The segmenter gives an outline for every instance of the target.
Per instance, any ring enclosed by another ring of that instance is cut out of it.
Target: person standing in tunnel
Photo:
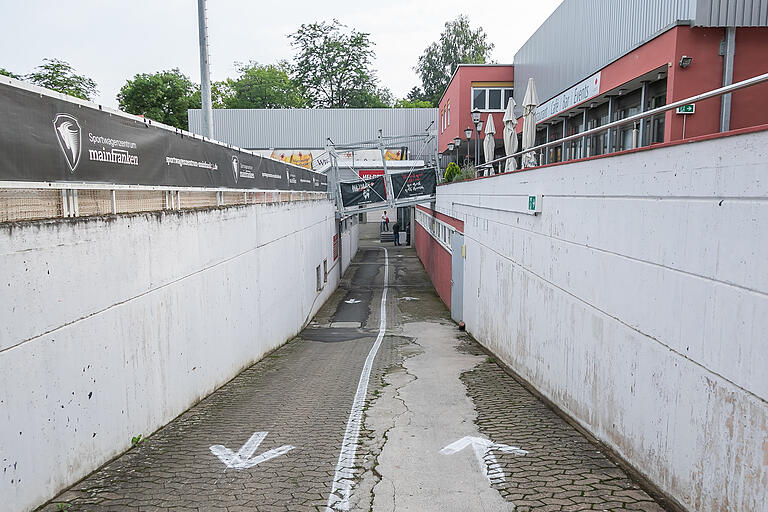
[[[399,244],[400,246],[399,240],[399,236],[400,226],[399,221],[395,221],[393,225],[393,233],[394,245],[398,246]]]

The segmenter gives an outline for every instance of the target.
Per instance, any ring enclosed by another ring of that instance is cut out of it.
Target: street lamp
[[[458,166],[458,153],[461,142],[461,138],[457,136],[457,137],[454,138],[453,142],[456,149],[456,162]]]
[[[482,129],[483,124],[481,120],[481,111],[476,108],[471,111],[471,115],[472,121],[475,125],[475,158],[474,163],[476,167],[478,165],[479,155],[479,134]]]
[[[467,155],[466,157],[468,162],[470,155],[469,153],[470,149],[470,142],[472,134],[472,130],[473,131],[471,127],[467,127],[464,131],[465,136],[467,140]]]

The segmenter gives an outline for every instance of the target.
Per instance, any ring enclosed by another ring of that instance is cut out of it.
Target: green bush
[[[474,166],[470,165],[460,169],[453,178],[454,182],[462,181],[475,178],[476,176],[476,170]]]
[[[461,172],[460,168],[455,162],[451,162],[447,165],[444,177],[444,181],[449,182],[453,181]]]

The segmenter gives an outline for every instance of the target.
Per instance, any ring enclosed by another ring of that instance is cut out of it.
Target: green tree
[[[237,78],[227,80],[227,85],[232,93],[223,100],[227,108],[300,108],[306,106],[307,102],[303,95],[300,87],[290,78],[290,65],[285,61],[281,61],[276,64],[260,65],[254,62],[239,65],[238,70],[240,74]]]
[[[386,88],[375,87],[372,89],[364,89],[351,92],[348,104],[348,108],[386,108],[391,107],[395,100],[390,91]]]
[[[437,106],[434,104],[430,100],[424,92],[420,87],[414,86],[409,92],[405,99],[411,102],[429,102],[431,107]]]
[[[213,82],[211,84],[211,94],[212,108],[217,109],[231,108],[228,105],[231,100],[233,92],[230,86],[230,80],[223,80],[225,81]],[[190,97],[190,108],[201,108],[201,88],[194,83],[195,90]]]
[[[69,63],[55,58],[43,59],[43,64],[35,68],[35,71],[25,76],[24,79],[37,85],[83,99],[90,100],[98,94],[97,86],[96,82],[86,76],[78,75]]]
[[[429,101],[425,100],[411,100],[406,98],[404,99],[398,99],[394,104],[394,108],[432,108],[433,104]]]
[[[463,14],[454,20],[445,23],[445,30],[441,33],[440,40],[429,45],[418,59],[418,63],[415,69],[421,80],[424,93],[426,99],[437,105],[451,78],[459,64],[467,63],[482,64],[490,61],[490,54],[495,45],[487,41],[487,35],[481,27],[474,31],[470,26],[468,18]]]
[[[200,95],[198,86],[177,69],[173,69],[152,74],[137,74],[123,86],[117,96],[120,108],[126,112],[147,117],[165,124],[184,129],[188,128],[188,120],[187,109],[192,108],[200,108]]]
[[[444,182],[452,182],[455,178],[461,174],[461,170],[458,165],[454,162],[449,162],[446,168],[444,175]]]
[[[296,33],[289,35],[290,43],[296,50],[293,69],[293,79],[300,86],[309,106],[331,108],[365,107],[375,104],[386,105],[388,99],[382,90],[378,89],[375,74],[371,68],[374,55],[373,44],[368,34],[354,30],[346,31],[346,27],[334,19],[330,24],[325,22],[306,24],[302,24]]]
[[[19,79],[23,78],[21,76],[14,73],[5,69],[6,68],[0,68],[0,75],[7,76],[15,79]]]

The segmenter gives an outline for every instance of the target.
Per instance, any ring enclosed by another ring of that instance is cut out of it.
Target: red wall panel
[[[451,275],[452,269],[451,254],[426,231],[420,224],[416,223],[415,228],[415,245],[417,254],[422,262],[432,283],[442,300],[450,310],[451,302]]]
[[[768,29],[762,28],[740,28],[736,29],[733,82],[737,82],[768,72]],[[761,84],[732,93],[731,130],[760,125],[768,123],[768,83]]]

